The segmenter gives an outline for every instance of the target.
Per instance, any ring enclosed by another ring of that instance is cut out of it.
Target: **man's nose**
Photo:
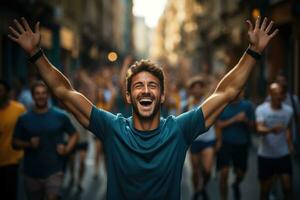
[[[147,85],[146,84],[143,88],[143,93],[149,93],[149,89]]]

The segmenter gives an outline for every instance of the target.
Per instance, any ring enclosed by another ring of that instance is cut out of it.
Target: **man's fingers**
[[[38,21],[35,25],[35,33],[39,33],[39,28],[40,22]]]
[[[13,27],[9,26],[9,29],[12,34],[17,38],[20,36],[19,32],[16,31]]]
[[[248,32],[251,31],[253,31],[253,26],[251,21],[250,20],[246,20],[246,22],[248,25]]]
[[[258,16],[256,20],[255,27],[255,29],[259,29],[260,23],[261,19],[260,21],[260,16]]]
[[[270,36],[270,38],[272,38],[277,34],[279,30],[277,28]]]
[[[23,16],[21,19],[26,31],[28,31],[32,32],[32,31],[27,21]]]
[[[15,19],[14,22],[19,32],[24,33],[25,31],[21,24]]]
[[[267,27],[265,31],[267,34],[269,33],[273,26],[274,22],[272,20]]]
[[[17,42],[17,38],[14,37],[9,34],[8,35],[8,36],[12,41]]]
[[[267,18],[265,17],[262,24],[260,29],[263,31],[265,30],[267,22]]]

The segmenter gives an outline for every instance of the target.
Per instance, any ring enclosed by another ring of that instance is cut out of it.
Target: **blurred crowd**
[[[0,188],[5,199],[17,199],[17,192],[19,176],[23,177],[22,187],[24,187],[28,199],[58,199],[62,196],[62,190],[66,172],[71,173],[66,187],[75,187],[79,194],[85,190],[82,181],[85,174],[87,154],[92,142],[94,150],[94,165],[93,178],[98,180],[100,172],[99,163],[105,163],[105,154],[100,140],[95,137],[78,123],[73,116],[64,109],[64,105],[52,98],[50,92],[42,81],[38,81],[38,77],[33,76],[24,81],[16,80],[13,84],[1,80],[0,87]],[[276,177],[282,182],[282,193],[286,199],[292,199],[293,192],[292,180],[293,176],[292,155],[298,148],[299,120],[300,106],[298,97],[288,92],[286,76],[278,75],[275,81],[268,85],[268,94],[262,102],[253,102],[245,98],[244,91],[229,105],[225,109],[213,126],[205,133],[196,138],[190,149],[188,156],[192,171],[191,181],[193,185],[191,199],[209,199],[206,187],[210,180],[215,165],[219,176],[219,191],[221,199],[228,199],[228,191],[232,189],[234,199],[242,199],[240,185],[243,180],[248,169],[248,158],[253,136],[259,138],[257,153],[258,164],[257,169],[257,176],[260,183],[260,199],[269,199]],[[101,66],[97,70],[80,67],[69,77],[75,90],[83,94],[97,107],[115,113],[121,113],[126,117],[131,116],[131,107],[125,101],[125,73],[128,67],[135,62],[133,57],[129,56],[124,59],[122,66],[113,65]],[[221,78],[222,74],[212,75],[196,73],[187,73],[188,69],[184,64],[176,68],[162,64],[166,74],[166,101],[162,107],[162,116],[173,115],[179,115],[200,105],[211,94]],[[234,183],[229,183],[229,172],[232,167],[234,174]],[[79,168],[75,169],[76,158],[79,162]]]

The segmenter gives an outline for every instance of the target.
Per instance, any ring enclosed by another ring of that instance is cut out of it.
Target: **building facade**
[[[96,68],[103,64],[109,64],[107,54],[112,51],[116,52],[121,59],[123,55],[130,54],[134,50],[132,29],[133,27],[132,0],[105,0],[101,1],[93,0],[33,0],[29,1],[19,0],[14,1],[1,1],[0,6],[0,32],[1,36],[0,41],[0,77],[8,80],[11,82],[17,79],[21,79],[26,80],[28,77],[36,74],[35,68],[27,62],[27,56],[22,49],[12,42],[7,38],[8,30],[8,26],[12,23],[13,19],[18,19],[24,16],[32,23],[37,21],[41,21],[41,28],[42,38],[41,45],[45,50],[50,60],[62,71],[69,75],[74,68],[79,67]]]
[[[287,0],[254,0],[250,1],[232,0],[169,0],[167,6],[156,31],[154,46],[151,54],[157,59],[163,59],[168,61],[172,65],[179,65],[182,59],[188,60],[192,67],[191,71],[201,72],[206,74],[210,74],[214,73],[221,74],[230,69],[236,64],[248,45],[246,19],[250,19],[254,22],[258,15],[265,16],[275,21],[275,26],[280,29],[279,34],[265,51],[262,62],[258,63],[258,67],[254,71],[250,78],[247,88],[253,97],[255,101],[262,101],[266,93],[267,84],[273,80],[277,74],[283,74],[289,77],[289,84],[291,91],[299,95],[299,32],[300,14],[299,1]]]

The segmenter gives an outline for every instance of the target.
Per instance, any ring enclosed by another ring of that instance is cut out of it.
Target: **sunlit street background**
[[[258,16],[267,17],[275,22],[275,28],[279,28],[279,33],[262,55],[262,59],[255,68],[246,86],[246,98],[252,102],[255,107],[266,100],[268,84],[274,81],[277,75],[281,74],[287,77],[289,93],[300,96],[300,2],[296,0],[9,0],[3,0],[0,4],[0,79],[5,79],[13,88],[11,98],[22,103],[30,110],[30,98],[29,87],[33,80],[40,78],[34,65],[28,63],[28,55],[7,37],[9,27],[15,19],[26,18],[32,27],[40,20],[42,37],[41,46],[51,62],[64,74],[70,79],[74,87],[82,92],[95,104],[101,101],[109,101],[111,97],[111,86],[117,90],[117,96],[110,111],[114,113],[122,112],[126,117],[131,114],[131,109],[123,103],[122,92],[121,69],[130,65],[134,60],[151,59],[163,67],[167,75],[166,95],[168,99],[163,113],[177,115],[181,113],[182,104],[187,100],[186,84],[193,75],[200,74],[217,81],[236,64],[248,46],[246,18],[254,22]],[[87,156],[84,162],[86,167],[82,184],[82,190],[78,191],[75,185],[70,185],[70,171],[67,165],[62,192],[62,199],[70,200],[74,199],[93,200],[105,199],[106,187],[106,175],[105,160],[101,152],[99,167],[95,166],[95,137],[89,134]],[[242,199],[248,200],[259,199],[259,183],[257,175],[257,147],[259,143],[259,135],[254,132],[251,136],[251,144],[246,177],[241,186]],[[293,134],[295,151],[292,156],[293,164],[293,189],[294,199],[300,199],[300,129]],[[182,200],[191,200],[193,195],[192,175],[189,152],[183,169],[182,186]],[[212,176],[208,185],[208,193],[211,199],[220,199],[219,186],[219,175],[213,164]],[[270,199],[284,199],[279,183],[275,183]],[[18,190],[18,199],[25,200],[25,196],[21,166]],[[25,91],[29,100],[22,102],[21,97]],[[58,102],[51,97],[51,105],[58,106]],[[78,172],[78,155],[76,155],[75,170]],[[233,175],[231,170],[229,182],[233,183]],[[232,192],[229,187],[229,199],[233,199]],[[299,113],[299,101],[294,113]],[[95,177],[95,167],[99,174]]]

